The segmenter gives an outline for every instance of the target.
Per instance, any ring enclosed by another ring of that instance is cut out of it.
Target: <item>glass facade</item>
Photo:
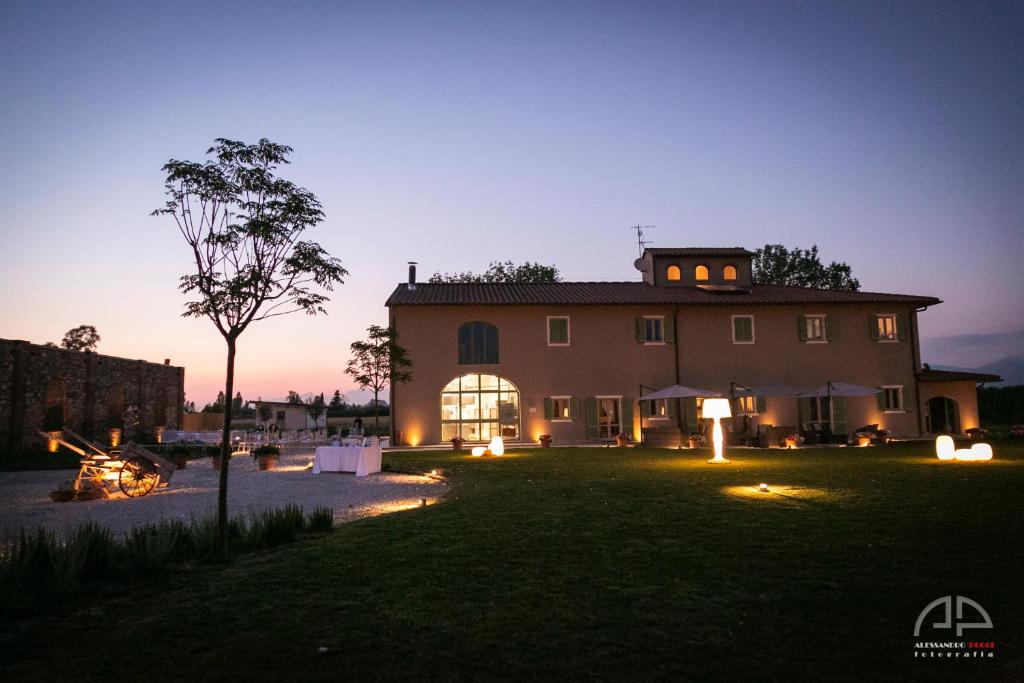
[[[519,392],[512,383],[495,375],[477,374],[469,374],[452,380],[441,392],[441,437],[444,442],[458,436],[468,441],[488,441],[496,435],[506,439],[517,439],[519,435]]]

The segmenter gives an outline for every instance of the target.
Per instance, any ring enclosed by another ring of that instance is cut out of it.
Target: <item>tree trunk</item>
[[[228,516],[227,501],[228,475],[231,453],[231,442],[232,401],[226,401],[223,426],[221,449],[221,466],[219,472],[219,481],[217,519],[217,541],[216,554],[221,559],[225,559],[227,555],[227,536]],[[234,369],[236,346],[236,339],[228,336],[227,341],[228,346],[225,396],[231,396],[233,391]]]
[[[375,434],[379,435],[379,403],[378,399],[379,393],[379,389],[375,387],[374,396],[374,423],[375,427],[374,428]]]

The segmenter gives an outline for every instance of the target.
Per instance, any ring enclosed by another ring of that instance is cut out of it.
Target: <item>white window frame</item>
[[[666,421],[669,419],[667,399],[657,399],[651,402],[651,413],[647,418],[648,420],[655,421]],[[661,415],[657,414],[656,406],[660,403],[665,407],[665,414]]]
[[[904,385],[884,385],[881,387],[885,396],[885,402],[888,406],[888,394],[889,390],[897,390],[897,395],[899,399],[899,408],[890,408],[886,407],[883,411],[883,413],[888,414],[905,413],[906,412],[904,400]]]
[[[828,344],[827,333],[827,314],[822,314],[816,313],[814,314],[808,314],[804,315],[804,320],[806,340],[805,343],[812,344]],[[811,319],[821,319],[821,338],[811,338],[809,326]]]
[[[546,330],[547,346],[555,346],[553,347],[567,346],[571,346],[571,323],[570,316],[546,316]],[[566,320],[567,342],[552,342],[550,335],[551,330],[550,323],[552,319],[562,319]]]
[[[552,400],[552,415],[551,422],[560,422],[564,423],[573,421],[572,416],[572,409],[571,402],[572,396],[568,395],[563,395],[559,396],[552,396],[548,397]],[[569,413],[568,417],[561,416],[556,409],[556,401],[566,401],[565,406]]]
[[[754,324],[754,315],[731,315],[731,322],[732,344],[755,344],[756,336]],[[751,322],[751,338],[749,341],[739,340],[736,339],[736,334],[735,321],[739,318],[749,318]]]
[[[666,345],[665,336],[665,316],[643,316],[645,323],[644,345]],[[651,340],[647,339],[647,320],[656,320],[660,321],[661,340]]]
[[[879,313],[875,315],[875,324],[877,326],[880,319],[887,318],[892,318],[892,337],[882,337],[881,330],[877,330],[879,334],[877,342],[882,343],[899,343],[897,322],[898,318],[896,313]]]

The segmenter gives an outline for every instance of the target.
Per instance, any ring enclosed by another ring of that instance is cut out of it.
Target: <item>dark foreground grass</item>
[[[1019,446],[996,444],[996,460],[988,463],[938,463],[926,445],[790,452],[735,451],[731,466],[706,465],[707,452],[603,449],[531,450],[485,460],[434,452],[388,454],[387,462],[406,469],[446,468],[455,487],[447,503],[346,524],[327,537],[237,559],[226,567],[197,567],[154,585],[137,584],[119,596],[73,601],[60,613],[3,625],[0,644],[0,679],[59,679],[276,680],[479,679],[910,680],[1019,680],[1024,627],[1021,494],[1024,489],[1024,453]],[[938,596],[966,595],[986,607],[996,627],[976,637],[998,643],[994,661],[914,660],[913,626],[921,609]],[[764,480],[774,493],[759,494],[750,488]]]

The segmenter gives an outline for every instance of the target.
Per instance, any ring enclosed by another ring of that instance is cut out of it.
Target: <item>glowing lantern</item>
[[[471,455],[475,457],[479,457],[483,456],[486,450],[484,446],[477,446],[472,448]]]
[[[761,483],[758,488],[760,492],[766,493],[770,492],[769,487],[767,483]]]
[[[714,446],[714,458],[708,461],[710,463],[728,463],[729,461],[723,457],[722,453],[723,447],[723,434],[720,419],[731,417],[731,411],[728,399],[720,398],[706,398],[703,403],[703,418],[711,418],[714,420],[712,441]]]
[[[975,455],[971,449],[957,449],[955,452],[955,459],[958,461],[972,461],[976,459]]]
[[[956,451],[953,439],[948,435],[941,435],[936,438],[936,453],[939,460],[951,460],[955,458]]]
[[[974,455],[974,459],[982,461],[992,460],[993,452],[991,446],[985,443],[976,443],[972,445],[971,450]]]
[[[504,453],[504,447],[502,439],[500,436],[496,436],[491,439],[488,448],[492,455],[497,456],[502,456]]]

